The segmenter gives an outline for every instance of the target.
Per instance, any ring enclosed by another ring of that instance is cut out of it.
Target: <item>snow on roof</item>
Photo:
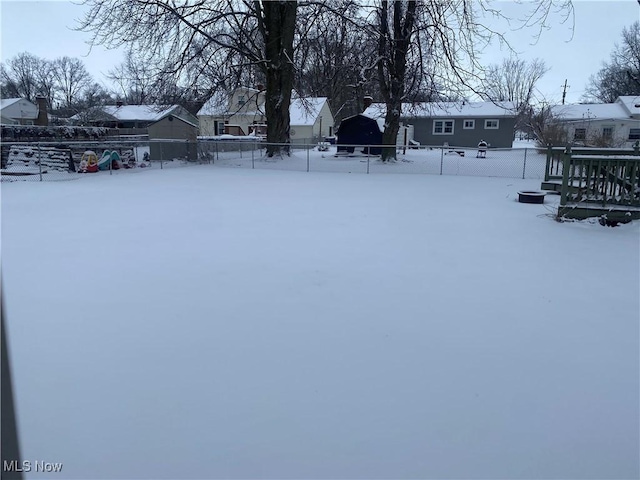
[[[167,106],[145,105],[122,105],[124,106],[109,105],[101,108],[102,111],[118,120],[125,121],[138,120],[154,122],[159,120],[170,114],[174,110],[179,107],[177,105]]]
[[[627,111],[628,111],[629,115],[636,116],[640,116],[640,96],[621,96],[617,98],[617,102],[622,104]]]
[[[609,104],[582,104],[560,105],[552,106],[551,111],[552,115],[557,118],[570,121],[572,120],[601,119],[621,119],[628,118],[629,115],[621,103],[613,103]]]
[[[291,100],[290,109],[290,124],[293,126],[305,126],[313,125],[316,121],[324,105],[327,101],[327,97],[307,97],[303,98],[296,98]]]
[[[498,105],[492,102],[450,102],[430,103],[425,102],[421,103],[403,103],[401,117],[509,117],[513,117],[515,106],[513,102],[502,102]],[[384,116],[386,112],[386,105],[382,103],[375,103],[368,107],[363,114],[372,118],[379,118]]]
[[[290,109],[290,125],[297,126],[313,125],[317,119],[324,105],[327,101],[327,97],[307,97],[303,98],[295,98],[291,100]],[[260,107],[263,105],[258,105],[258,109],[254,111],[248,111],[230,112],[227,107],[228,97],[223,98],[219,95],[215,95],[209,99],[197,113],[198,116],[209,115],[214,116],[238,113],[244,115],[264,115],[264,111]],[[253,89],[249,89],[258,92],[260,90]]]
[[[21,100],[24,100],[21,98],[4,98],[0,100],[0,109],[3,109]]]

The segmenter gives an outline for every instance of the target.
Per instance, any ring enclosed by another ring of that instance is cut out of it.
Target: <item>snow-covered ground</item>
[[[112,479],[217,478],[572,478],[629,479],[639,477],[639,308],[640,222],[609,229],[594,222],[558,223],[552,219],[557,197],[548,196],[544,205],[518,204],[517,191],[539,189],[540,180],[437,175],[349,175],[344,173],[296,172],[200,165],[187,168],[89,175],[72,182],[14,182],[2,184],[2,252],[4,289],[13,363],[23,459],[63,463],[63,474],[27,474],[27,478],[108,478]]]

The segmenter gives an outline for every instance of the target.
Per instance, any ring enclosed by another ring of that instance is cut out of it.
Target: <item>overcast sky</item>
[[[636,0],[574,0],[575,12],[575,26],[571,18],[566,24],[561,24],[559,15],[552,16],[549,29],[544,31],[537,44],[531,45],[536,29],[505,32],[511,44],[524,59],[542,58],[551,69],[538,84],[539,96],[552,103],[561,101],[564,81],[568,82],[567,103],[578,102],[583,94],[589,77],[599,69],[603,61],[607,60],[615,42],[619,41],[622,29],[640,18],[640,6]],[[64,0],[0,0],[1,45],[0,52],[3,61],[25,51],[47,59],[53,59],[64,55],[82,59],[90,72],[98,82],[106,84],[105,74],[122,60],[122,52],[115,50],[110,51],[98,46],[90,50],[87,42],[90,38],[88,33],[74,31],[76,20],[83,15],[85,7]],[[498,63],[509,54],[496,46],[489,49],[482,57],[484,63]],[[493,5],[504,10],[505,14],[516,18],[524,12],[511,1],[496,1]]]

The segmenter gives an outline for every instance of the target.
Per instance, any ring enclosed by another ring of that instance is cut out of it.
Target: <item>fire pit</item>
[[[544,198],[546,194],[545,192],[537,191],[518,191],[519,198],[519,202],[521,203],[544,204]]]

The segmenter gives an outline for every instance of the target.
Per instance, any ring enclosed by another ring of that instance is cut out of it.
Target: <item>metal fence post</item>
[[[305,139],[306,157],[307,166],[306,171],[309,172],[310,170],[310,164],[309,151],[309,147],[307,144],[307,140]]]
[[[522,178],[524,181],[525,177],[526,169],[527,153],[528,149],[526,148],[525,147],[524,154],[523,171]]]
[[[251,153],[252,167],[252,169],[255,162],[254,158],[255,146],[255,141],[254,141],[251,149]]]
[[[215,152],[213,164],[215,164],[215,161],[218,160],[219,160],[218,146],[218,142],[216,140],[214,144],[215,146]]]
[[[160,160],[160,168],[163,169],[163,146],[162,142],[159,142]]]
[[[110,154],[109,163],[109,167],[110,175],[112,175],[112,169],[113,159],[111,155]]]
[[[369,156],[370,151],[368,148],[367,153],[367,168],[366,173],[369,174],[370,172],[370,154]]]
[[[443,165],[444,151],[444,147],[441,147],[441,158],[440,171],[440,175],[443,175]]]
[[[253,151],[252,149],[252,169],[255,169],[255,161]]]
[[[38,143],[38,158],[39,174],[39,178],[41,182],[43,181],[42,172],[42,155],[41,150],[40,143]]]

